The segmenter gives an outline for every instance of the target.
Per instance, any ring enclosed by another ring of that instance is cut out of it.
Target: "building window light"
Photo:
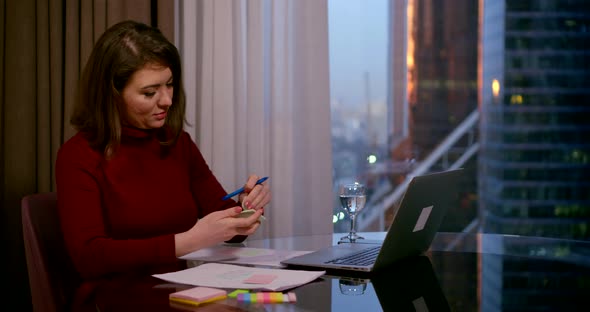
[[[512,95],[510,99],[510,103],[514,105],[521,105],[523,102],[523,96],[518,94],[514,94],[516,95]]]

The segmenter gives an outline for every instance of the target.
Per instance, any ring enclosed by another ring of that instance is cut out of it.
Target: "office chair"
[[[68,310],[76,288],[80,282],[79,277],[66,250],[60,226],[57,208],[57,193],[40,193],[25,196],[21,202],[24,244],[33,308],[35,312],[52,312]]]

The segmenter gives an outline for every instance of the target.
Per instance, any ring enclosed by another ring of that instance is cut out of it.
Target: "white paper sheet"
[[[170,282],[198,286],[221,288],[244,289],[253,289],[273,291],[280,291],[293,288],[311,282],[325,274],[325,271],[311,271],[259,268],[228,264],[214,263],[206,263],[195,267],[179,271],[162,274],[155,274],[154,277]],[[261,275],[267,276],[271,275],[275,277],[272,281],[266,284],[254,284],[243,282],[254,276]]]
[[[216,262],[234,264],[238,264],[279,268],[286,267],[280,263],[280,261],[293,257],[312,252],[310,251],[303,251],[281,250],[260,248],[240,247],[222,245],[204,249],[193,252],[181,257],[181,259],[190,260],[196,260],[206,262]]]

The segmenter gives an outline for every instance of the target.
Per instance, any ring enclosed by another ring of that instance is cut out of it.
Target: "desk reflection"
[[[333,300],[332,311],[353,311],[355,307],[367,311],[451,311],[438,279],[434,271],[430,259],[426,256],[417,256],[400,261],[389,268],[372,273],[371,278],[347,277],[334,278],[333,282],[338,281],[339,292],[333,293],[332,302]],[[346,298],[350,296],[357,298]]]
[[[384,311],[450,311],[449,305],[433,269],[432,265],[429,258],[425,256],[418,256],[405,259],[393,266],[381,272],[371,279],[374,288],[380,303]]]
[[[365,291],[370,280],[366,279],[357,279],[343,278],[338,279],[339,284],[339,288],[342,295],[351,296],[364,295]]]
[[[231,298],[200,307],[194,311],[387,311],[576,311],[585,311],[584,306],[577,303],[585,302],[590,290],[590,242],[488,234],[467,235],[460,233],[439,233],[426,255],[404,259],[385,269],[368,276],[336,274],[332,272],[310,283],[291,290],[297,294],[297,303],[268,304],[239,302]],[[101,288],[96,298],[101,312],[112,311],[183,311],[177,306],[170,306],[167,294],[191,286],[185,285],[169,284],[152,277],[133,277],[128,279],[115,281],[108,287]],[[270,239],[245,242],[246,247],[270,248],[289,250],[313,250],[337,243],[340,234],[323,236],[311,236]],[[378,239],[378,235],[373,236],[363,233],[369,239]]]

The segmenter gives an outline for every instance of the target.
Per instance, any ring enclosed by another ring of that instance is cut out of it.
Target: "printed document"
[[[179,258],[186,260],[194,260],[206,262],[215,262],[259,266],[274,267],[281,268],[286,266],[280,263],[282,260],[312,252],[310,251],[296,251],[260,248],[238,247],[229,245],[221,245],[199,250],[191,253]]]
[[[325,274],[325,271],[313,271],[293,270],[266,268],[259,268],[229,264],[215,263],[206,263],[201,265],[180,271],[152,275],[155,277],[169,282],[199,286],[219,288],[250,289],[273,291],[280,291],[297,287],[313,281]]]

